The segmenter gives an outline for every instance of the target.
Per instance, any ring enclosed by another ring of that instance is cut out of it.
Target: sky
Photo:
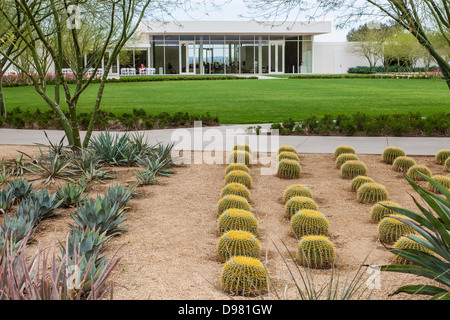
[[[188,11],[181,9],[177,10],[171,13],[178,21],[190,21],[194,20],[199,21],[248,21],[250,18],[244,18],[240,15],[249,16],[247,13],[247,9],[242,0],[231,0],[229,3],[225,4],[218,10],[209,12],[206,15],[205,12],[188,10]],[[349,29],[338,30],[337,31],[333,23],[333,28],[331,34],[319,35],[315,37],[315,41],[320,42],[342,42],[346,41],[346,36],[349,30]],[[333,17],[328,17],[327,21],[333,21]],[[297,20],[301,20],[300,16]]]

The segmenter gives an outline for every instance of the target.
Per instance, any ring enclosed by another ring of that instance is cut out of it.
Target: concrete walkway
[[[336,147],[340,145],[350,145],[354,147],[358,154],[381,154],[387,146],[397,146],[403,148],[408,155],[423,155],[434,156],[440,149],[450,149],[450,137],[441,138],[403,137],[358,137],[336,136],[302,136],[248,135],[246,130],[250,125],[223,125],[214,127],[174,129],[139,131],[145,133],[149,143],[164,143],[175,142],[175,149],[194,150],[192,151],[206,150],[229,151],[237,143],[249,143],[253,150],[263,152],[270,150],[270,145],[275,150],[282,145],[292,145],[301,153],[333,153]],[[0,129],[0,145],[24,145],[49,144],[43,130]],[[64,135],[64,131],[54,130],[47,130],[48,138],[54,143],[58,143]],[[271,124],[261,124],[262,129],[269,129]],[[82,139],[86,132],[81,132]],[[94,132],[93,137],[100,133]]]

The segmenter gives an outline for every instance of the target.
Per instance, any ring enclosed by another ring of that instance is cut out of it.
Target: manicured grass
[[[208,112],[219,117],[221,123],[264,123],[280,121],[290,117],[296,120],[303,119],[311,115],[322,115],[328,113],[333,115],[355,113],[359,111],[374,114],[420,111],[424,115],[441,111],[448,111],[450,107],[450,91],[443,80],[405,80],[383,79],[291,79],[287,80],[247,80],[207,81],[209,80],[131,83],[110,83],[106,85],[101,109],[115,113],[131,112],[133,108],[142,108],[151,114],[164,112],[173,113],[181,111],[197,114]],[[24,109],[45,109],[49,108],[32,87],[4,88],[8,110],[18,106]],[[81,97],[79,103],[79,112],[90,112],[95,102],[98,84],[92,84]],[[49,86],[48,91],[53,93],[53,88]]]

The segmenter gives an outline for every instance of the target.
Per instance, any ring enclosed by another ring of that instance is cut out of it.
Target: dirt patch
[[[176,168],[177,173],[172,178],[161,178],[162,185],[143,187],[137,190],[142,194],[132,202],[128,214],[128,231],[112,240],[109,250],[111,255],[117,250],[122,259],[112,275],[114,286],[114,299],[181,299],[185,300],[206,299],[224,299],[228,298],[220,290],[220,276],[222,265],[217,258],[216,245],[219,235],[217,231],[217,205],[223,185],[226,165],[197,165],[193,164]],[[259,221],[262,250],[262,260],[267,266],[278,293],[289,299],[296,299],[294,283],[282,257],[286,259],[299,282],[298,274],[286,247],[294,254],[297,242],[290,232],[290,224],[284,213],[284,204],[281,197],[286,187],[292,184],[300,183],[309,186],[321,212],[328,218],[330,226],[330,238],[336,247],[338,257],[337,266],[341,274],[341,286],[348,271],[352,276],[368,256],[365,263],[369,265],[391,264],[392,256],[377,240],[377,226],[370,221],[370,205],[357,203],[355,192],[350,191],[350,180],[340,179],[332,154],[300,154],[302,173],[298,180],[282,180],[273,175],[260,175],[261,166],[250,167],[254,188],[250,189],[252,211]],[[368,155],[358,155],[368,168],[368,173],[375,181],[384,185],[389,190],[389,200],[397,202],[406,208],[417,210],[410,195],[417,196],[402,175],[383,163],[380,156]],[[51,245],[55,238],[63,242],[69,229],[68,224],[73,222],[68,210],[59,216],[42,222],[34,236],[33,249],[39,240],[43,246]],[[407,284],[430,284],[434,282],[416,276],[383,272],[380,279],[380,288],[373,291],[372,299],[385,299],[399,286]],[[117,172],[118,179],[93,187],[92,195],[105,191],[110,184],[118,182],[127,184],[135,181],[134,168],[109,168]],[[414,157],[417,163],[427,165],[433,174],[450,175],[441,165],[435,164],[433,157]],[[331,270],[314,270],[312,274],[317,288],[327,286]],[[0,146],[0,158],[9,154],[14,154],[14,150],[32,151],[34,147]],[[399,295],[390,299],[411,299],[406,295]],[[267,298],[277,298],[273,290]],[[371,276],[363,269],[364,278]],[[426,297],[416,296],[412,299],[422,299]]]

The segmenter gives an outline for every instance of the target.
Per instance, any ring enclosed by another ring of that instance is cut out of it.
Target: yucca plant
[[[67,208],[69,208],[75,206],[79,201],[83,200],[82,194],[86,191],[86,187],[85,186],[81,186],[75,183],[65,183],[64,186],[59,186],[56,191],[56,198],[61,201],[61,206]]]
[[[403,286],[397,289],[392,295],[400,293],[415,294],[421,294],[431,296],[431,299],[437,300],[450,299],[450,211],[450,194],[449,190],[429,177],[419,172],[418,174],[425,180],[435,186],[442,193],[442,197],[426,190],[420,186],[412,179],[407,175],[403,174],[409,183],[419,195],[426,204],[426,206],[421,205],[413,196],[414,201],[420,212],[418,213],[404,208],[392,207],[388,208],[406,217],[404,219],[400,216],[394,218],[406,224],[418,234],[405,236],[432,252],[432,254],[420,250],[408,249],[391,249],[390,251],[399,257],[411,262],[414,265],[386,265],[381,267],[381,271],[386,271],[413,274],[431,279],[439,283],[439,287],[431,285],[419,285],[415,284]]]
[[[9,210],[10,210],[14,202],[15,197],[11,189],[3,188],[5,189],[0,190],[0,213],[4,213]]]
[[[33,183],[28,183],[28,179],[26,178],[22,179],[18,178],[16,178],[9,182],[8,183],[8,187],[11,191],[16,199],[19,201],[29,196],[33,189],[34,185]]]

